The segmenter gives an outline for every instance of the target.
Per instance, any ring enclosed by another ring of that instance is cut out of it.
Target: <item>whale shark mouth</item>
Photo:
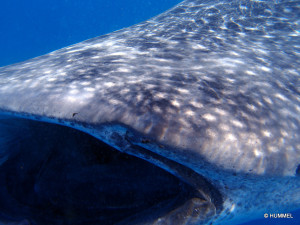
[[[50,123],[10,117],[0,117],[0,146],[0,221],[5,224],[15,223],[20,224],[79,224],[151,224],[158,220],[172,224],[192,224],[210,220],[222,209],[222,197],[218,190],[204,178],[190,169],[168,159],[164,159],[170,162],[173,168],[180,172],[181,176],[179,177],[151,163],[139,158],[119,151],[99,140],[83,132],[72,128]]]

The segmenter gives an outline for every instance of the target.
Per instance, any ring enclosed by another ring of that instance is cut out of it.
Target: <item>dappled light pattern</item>
[[[18,112],[97,125],[108,122],[124,124],[145,135],[163,144],[196,154],[221,168],[257,174],[295,175],[300,159],[300,111],[299,54],[299,20],[300,10],[298,1],[269,1],[265,0],[235,1],[203,1],[187,0],[167,12],[141,24],[77,44],[25,62],[1,68],[0,73],[0,110]]]

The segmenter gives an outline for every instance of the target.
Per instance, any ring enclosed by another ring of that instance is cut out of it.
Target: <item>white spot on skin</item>
[[[246,73],[251,76],[255,76],[256,75],[253,71],[247,70]]]
[[[78,48],[80,49],[76,49],[70,50],[68,52],[69,54],[79,52],[83,49]]]
[[[85,91],[91,92],[95,92],[95,88],[89,87],[84,88]]]
[[[221,124],[220,123],[219,128],[224,131],[229,131],[230,129],[230,127],[226,124]]]
[[[111,82],[108,82],[104,83],[104,86],[109,87],[114,87],[115,85],[115,83]]]
[[[220,115],[223,116],[225,116],[227,114],[225,110],[217,108],[215,108],[215,112]]]
[[[238,65],[246,64],[241,60],[232,58],[228,58],[226,59],[225,59],[227,63],[229,63],[230,65],[230,63],[234,65],[234,67]]]
[[[260,139],[258,139],[257,135],[253,133],[251,133],[247,135],[246,140],[246,144],[250,146],[256,146],[260,145]]]
[[[204,46],[199,44],[196,44],[192,46],[193,49],[198,50],[205,50],[208,48]]]
[[[191,105],[192,105],[197,108],[202,108],[203,106],[204,105],[199,102],[193,101],[192,100]]]
[[[263,130],[262,132],[263,136],[268,137],[268,138],[272,136],[271,132],[268,130]]]
[[[229,54],[235,56],[240,56],[237,52],[231,51],[230,50]]]
[[[143,95],[139,94],[136,96],[137,102],[139,102],[143,99]]]
[[[53,77],[52,77],[47,80],[50,82],[52,82],[57,80],[57,78]]]
[[[228,82],[233,84],[235,81],[236,80],[228,77],[227,76],[226,81],[228,81]]]
[[[47,74],[51,74],[52,72],[52,70],[47,70],[43,73]]]
[[[83,74],[87,71],[84,69],[78,69],[77,72]]]
[[[280,93],[276,93],[278,94],[275,94],[275,97],[283,101],[287,101],[287,98],[281,94]]]
[[[185,110],[185,114],[188,116],[194,116],[195,114],[195,112],[191,110],[187,110],[186,112]]]
[[[298,37],[299,36],[299,32],[297,31],[292,32],[294,33],[290,33],[287,35],[294,37],[292,36]]]
[[[128,53],[126,52],[114,52],[109,55],[111,56],[127,56]]]
[[[86,93],[82,95],[80,95],[81,99],[86,100],[91,98],[95,95],[91,93]]]
[[[78,89],[74,89],[70,91],[69,94],[74,95],[74,94],[78,94],[79,92],[79,90]]]
[[[71,84],[69,87],[73,89],[78,89],[78,88],[77,84]]]
[[[124,67],[120,67],[119,69],[118,67],[118,72],[122,72],[126,73],[132,71],[129,69]]]
[[[256,111],[257,108],[253,105],[251,104],[247,104],[247,108],[251,110],[252,111]]]
[[[110,103],[114,105],[122,104],[122,102],[118,100],[114,99],[110,99],[112,100],[109,100],[109,104]]]
[[[271,146],[273,145],[267,147],[269,152],[278,152],[278,150],[279,150],[277,146]]]
[[[180,103],[176,100],[172,100],[171,103],[173,106],[178,107],[180,106]]]
[[[163,99],[166,97],[165,93],[159,93],[161,92],[155,94],[155,96],[156,98]]]
[[[241,128],[245,127],[244,126],[240,121],[236,120],[233,120],[231,121],[234,126]]]
[[[260,69],[265,72],[270,72],[272,70],[270,68],[263,66],[261,66]]]
[[[204,114],[203,117],[205,120],[210,121],[216,121],[216,117],[214,115],[210,114]]]
[[[263,49],[256,49],[256,51],[262,54],[267,55],[268,55],[268,52]]]
[[[158,59],[154,59],[160,62],[169,62],[171,60],[160,58],[156,58]]]
[[[177,88],[177,90],[182,94],[186,94],[190,92],[186,89],[181,88]]]
[[[67,96],[66,100],[70,102],[76,102],[77,100],[76,96]]]
[[[257,149],[255,147],[254,151],[254,155],[257,157],[262,157],[263,155],[263,153]]]
[[[225,139],[231,142],[235,141],[238,139],[231,133],[229,133],[225,135]]]
[[[230,69],[225,69],[225,72],[229,74],[234,74],[234,70]]]
[[[114,45],[115,43],[115,41],[109,40],[106,41],[98,44],[95,44],[94,43],[93,48],[101,48],[105,46],[105,47],[109,47]]]
[[[282,136],[287,137],[288,135],[288,134],[285,130],[281,130],[280,132]]]
[[[102,57],[97,55],[90,58],[94,59],[100,59]]]
[[[126,88],[122,90],[121,89],[120,94],[124,95],[129,93],[131,91],[127,88]]]
[[[269,104],[273,104],[273,103],[271,99],[267,97],[263,97],[264,100]]]
[[[38,82],[32,82],[29,86],[30,88],[34,88],[39,86],[41,84]]]
[[[86,81],[84,82],[79,83],[84,86],[87,86],[91,85],[91,82]]]

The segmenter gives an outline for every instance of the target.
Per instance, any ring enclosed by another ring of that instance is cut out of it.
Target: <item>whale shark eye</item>
[[[216,206],[211,202],[195,187],[164,170],[144,160],[121,152],[93,137],[83,132],[64,126],[42,122],[8,117],[0,121],[0,134],[4,129],[6,134],[4,142],[6,147],[0,151],[0,221],[36,224],[70,224],[74,225],[85,224],[134,224],[141,219],[150,220],[154,217],[167,217],[167,220],[172,222],[174,216],[167,216],[175,211],[177,215],[189,215],[186,213],[201,214],[204,218],[215,214]],[[206,186],[200,179],[201,185]],[[189,176],[194,175],[188,171]],[[177,216],[177,220],[181,217]]]

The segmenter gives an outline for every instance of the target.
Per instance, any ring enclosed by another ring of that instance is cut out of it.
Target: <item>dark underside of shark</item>
[[[287,213],[300,207],[300,75],[299,71],[300,43],[300,2],[295,0],[186,0],[168,11],[148,21],[106,35],[82,42],[24,62],[0,68],[0,224],[28,224],[37,225],[60,224],[76,225],[93,224],[236,224],[255,218],[262,218],[264,213]]]

